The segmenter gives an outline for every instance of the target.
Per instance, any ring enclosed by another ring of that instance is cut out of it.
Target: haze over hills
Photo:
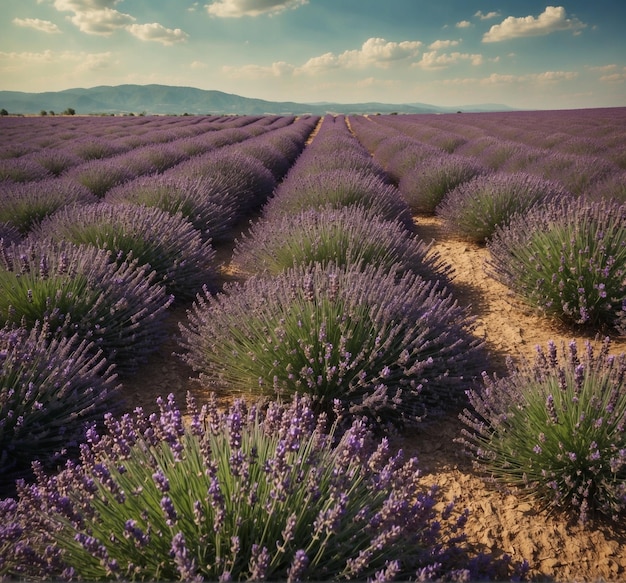
[[[230,94],[215,90],[204,90],[195,88],[160,85],[121,85],[71,89],[53,92],[33,93],[10,91],[0,91],[0,107],[12,114],[38,114],[42,111],[52,111],[60,113],[70,108],[75,110],[76,114],[121,114],[125,113],[144,114],[237,114],[252,115],[273,114],[277,115],[306,114],[323,115],[327,113],[360,114],[371,113],[447,113],[459,111],[507,111],[513,109],[505,105],[489,104],[443,107],[419,103],[400,104],[372,103],[345,104],[328,102],[314,103],[276,102]]]

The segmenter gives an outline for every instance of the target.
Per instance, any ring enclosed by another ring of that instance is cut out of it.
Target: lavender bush
[[[51,332],[69,336],[76,334],[93,342],[95,347],[102,350],[109,361],[116,364],[120,372],[129,372],[150,353],[157,349],[164,337],[163,324],[166,309],[173,300],[167,296],[163,287],[154,283],[154,274],[147,273],[134,262],[125,262],[119,265],[112,261],[111,253],[91,246],[79,246],[66,242],[37,241],[26,242],[8,247],[0,246],[0,325],[11,324],[32,328],[39,322],[45,322]]]
[[[567,198],[569,195],[559,183],[523,173],[493,173],[493,174],[481,175],[461,184],[445,195],[442,201],[436,208],[436,214],[446,220],[446,226],[451,233],[464,239],[482,244],[492,236],[498,225],[506,225],[513,215],[523,213],[535,205],[559,198]]]
[[[0,183],[5,181],[9,182],[22,183],[50,178],[53,175],[47,170],[35,161],[27,158],[0,159]]]
[[[606,179],[618,170],[617,166],[603,158],[591,156],[581,156],[571,155],[555,152],[543,156],[527,168],[527,172],[536,174],[545,178],[560,181],[567,190],[577,195],[585,195],[595,183]]]
[[[70,465],[57,476],[46,477],[40,470],[36,485],[21,485],[19,499],[0,503],[1,541],[9,551],[3,565],[5,574],[63,579],[106,580],[116,579],[222,581],[375,579],[381,581],[399,578],[466,580],[487,575],[510,575],[510,561],[494,561],[486,555],[471,556],[464,544],[463,527],[468,513],[456,511],[453,504],[443,504],[439,511],[437,487],[423,487],[415,458],[405,460],[401,451],[393,454],[386,439],[377,441],[362,420],[356,420],[341,437],[334,424],[326,433],[324,419],[316,419],[307,398],[295,398],[289,405],[269,404],[266,409],[238,401],[225,412],[219,412],[213,400],[198,411],[191,402],[191,423],[185,426],[171,395],[167,401],[159,399],[160,412],[146,419],[140,411],[117,419],[107,415],[107,433],[90,432],[78,465]]]
[[[332,263],[339,266],[356,265],[372,265],[383,268],[412,271],[426,278],[449,275],[449,269],[437,253],[430,253],[430,246],[412,234],[400,222],[384,220],[372,211],[355,206],[304,210],[295,215],[285,215],[274,220],[260,220],[252,226],[248,234],[244,234],[236,243],[231,264],[236,269],[250,275],[257,273],[276,275],[291,267],[313,263],[325,265]]]
[[[574,341],[566,348],[562,345],[560,359],[555,343],[549,342],[547,353],[538,346],[535,364],[525,362],[518,368],[510,364],[509,376],[499,379],[485,376],[483,389],[468,392],[474,411],[467,410],[460,416],[469,429],[464,431],[463,442],[474,457],[479,467],[499,483],[516,486],[532,493],[545,505],[576,513],[583,524],[598,512],[616,521],[623,520],[626,504],[626,355],[610,356],[608,338],[596,356],[589,342],[581,356]]]
[[[205,241],[198,230],[180,214],[173,215],[157,208],[150,208],[133,204],[109,204],[104,202],[100,204],[66,207],[45,220],[31,232],[31,238],[48,239],[57,241],[68,240],[78,245],[87,244],[111,251],[119,263],[133,259],[150,271],[156,272],[156,282],[163,284],[168,292],[175,295],[177,299],[192,299],[204,284],[211,288],[216,288],[217,268],[214,249],[209,241]]]
[[[233,192],[233,187],[224,176],[218,175],[196,178],[180,176],[160,175],[138,178],[110,190],[105,197],[105,202],[114,203],[129,203],[158,208],[171,214],[181,213],[194,227],[202,233],[203,238],[215,242],[221,241],[228,237],[239,216],[240,204]]]
[[[589,198],[598,199],[612,199],[622,204],[626,204],[626,171],[619,172],[615,172],[605,179],[595,183],[589,190],[588,193]]]
[[[385,220],[397,220],[409,228],[413,228],[412,218],[408,207],[394,186],[386,183],[376,176],[340,169],[322,173],[308,174],[301,172],[293,178],[290,173],[275,194],[263,208],[263,218],[272,219],[296,214],[307,209],[320,209],[326,207],[338,208],[352,206],[370,210]]]
[[[15,478],[30,476],[31,461],[36,460],[49,467],[60,462],[70,448],[76,449],[78,443],[84,440],[87,426],[102,419],[105,412],[116,410],[120,402],[113,368],[93,348],[87,340],[79,340],[76,335],[70,338],[50,339],[50,331],[47,326],[37,323],[32,329],[8,327],[0,328],[0,494],[9,495],[12,491]]]
[[[77,183],[89,189],[93,194],[99,198],[103,198],[107,191],[115,186],[133,178],[135,175],[132,169],[128,167],[125,161],[117,157],[111,159],[97,160],[89,161],[71,169],[67,172],[66,176]]]
[[[507,286],[528,304],[549,315],[571,324],[598,326],[614,324],[617,314],[626,305],[626,230],[624,226],[626,218],[626,206],[608,200],[595,202],[572,198],[564,200],[556,200],[530,209],[527,213],[513,217],[509,225],[499,227],[487,245],[490,255],[487,261],[487,273]]]
[[[487,172],[483,166],[469,158],[451,154],[446,154],[439,157],[429,157],[402,175],[398,184],[398,188],[401,194],[406,201],[413,213],[433,214],[437,206],[448,192],[462,183]]]
[[[244,143],[239,147],[239,151],[260,161],[272,174],[277,182],[287,173],[291,165],[291,161],[283,154],[279,148],[268,142],[264,135],[262,139],[250,140]]]
[[[22,235],[26,235],[34,225],[64,206],[75,204],[89,204],[99,200],[86,188],[69,180],[59,179],[50,179],[24,184],[0,184],[0,220],[14,225]]]
[[[97,160],[114,156],[122,152],[131,146],[127,145],[115,144],[113,141],[92,136],[87,137],[71,142],[70,152],[86,161]]]
[[[84,161],[70,152],[61,148],[46,148],[29,156],[54,176],[58,177],[70,168],[78,165]]]
[[[450,407],[463,396],[462,386],[482,370],[484,358],[481,342],[471,334],[474,322],[444,289],[411,273],[399,277],[393,270],[358,265],[342,268],[318,265],[290,269],[272,278],[252,277],[243,284],[226,287],[227,293],[199,296],[188,316],[188,323],[180,323],[182,352],[179,356],[199,373],[201,384],[211,389],[276,397],[304,391],[312,395],[320,409],[328,410],[337,398],[355,415],[366,415],[380,423],[415,423],[429,406],[434,411]]]
[[[270,171],[256,158],[240,153],[238,147],[210,152],[203,156],[197,157],[177,166],[175,175],[195,179],[199,178],[220,179],[227,183],[233,200],[237,203],[238,217],[243,217],[266,201],[273,191],[276,185],[276,181]]]

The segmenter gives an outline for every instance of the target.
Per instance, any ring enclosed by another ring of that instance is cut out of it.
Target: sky
[[[0,90],[40,92],[104,85],[157,84],[196,87],[274,101],[360,103],[423,103],[444,106],[460,106],[490,103],[525,109],[563,109],[626,106],[626,0],[566,0],[552,4],[528,0],[181,0],[3,0],[0,27]]]

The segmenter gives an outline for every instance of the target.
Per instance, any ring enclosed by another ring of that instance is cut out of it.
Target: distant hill
[[[503,111],[513,109],[504,105],[493,104],[452,107],[442,107],[419,103],[408,104],[366,103],[345,104],[324,102],[316,103],[276,102],[244,97],[215,90],[204,90],[196,88],[156,85],[127,85],[69,89],[55,92],[33,93],[10,91],[0,91],[0,107],[12,114],[37,114],[44,110],[60,113],[71,107],[78,114],[119,114],[123,113],[146,114],[236,114],[253,115],[270,114],[283,115],[307,113],[321,115],[328,113],[358,114],[421,113],[446,113],[458,111]]]

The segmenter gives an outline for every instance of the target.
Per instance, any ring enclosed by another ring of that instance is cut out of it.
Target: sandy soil
[[[478,549],[499,553],[508,553],[515,561],[528,560],[533,580],[550,581],[611,581],[626,580],[626,528],[617,529],[608,525],[598,525],[586,530],[562,516],[541,511],[521,493],[498,491],[487,485],[472,469],[471,461],[461,453],[454,439],[460,435],[462,424],[455,415],[426,424],[399,439],[399,444],[409,453],[419,458],[425,483],[438,483],[446,500],[456,500],[458,509],[469,508],[471,512],[466,531],[470,543]],[[419,235],[427,241],[434,240],[433,246],[455,269],[451,288],[461,303],[469,305],[477,320],[477,333],[483,336],[492,355],[493,370],[503,370],[506,356],[533,358],[536,345],[546,346],[547,340],[568,341],[574,338],[571,331],[552,321],[536,316],[514,299],[506,288],[484,275],[483,264],[488,252],[482,247],[449,238],[437,217],[417,217],[416,222]],[[148,411],[154,410],[156,396],[174,393],[180,406],[184,406],[185,393],[190,390],[200,402],[206,394],[190,379],[194,373],[171,353],[178,348],[173,339],[164,345],[138,373],[125,381],[124,396],[132,407],[142,405]],[[172,334],[178,333],[177,322],[185,318],[186,306],[172,310],[170,317]],[[626,339],[613,342],[613,352],[626,352]],[[578,336],[578,343],[594,339]]]

